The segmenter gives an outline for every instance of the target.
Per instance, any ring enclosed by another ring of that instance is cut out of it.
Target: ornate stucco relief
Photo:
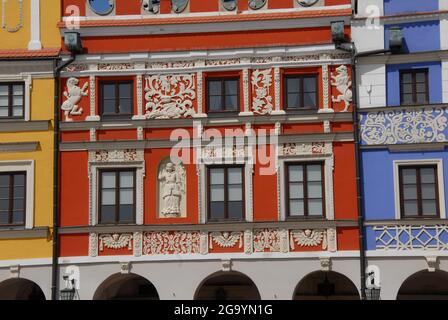
[[[145,96],[146,104],[145,108],[146,112],[146,118],[151,119],[170,119],[185,118],[193,116],[196,113],[193,107],[193,102],[196,97],[196,91],[195,74],[183,74],[181,75],[154,75],[146,78]]]

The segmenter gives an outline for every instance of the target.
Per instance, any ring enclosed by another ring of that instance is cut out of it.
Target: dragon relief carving
[[[267,69],[265,70],[255,70],[252,74],[252,86],[255,92],[252,103],[252,108],[253,112],[261,115],[270,114],[273,109],[273,98],[269,91],[271,87],[273,78],[272,73],[272,69]]]
[[[352,99],[353,94],[351,89],[352,82],[348,73],[348,69],[344,64],[335,69],[337,73],[335,76],[332,72],[331,77],[331,86],[335,87],[341,94],[336,97],[332,96],[332,102],[335,103],[344,102],[345,107],[342,112],[347,112],[350,106]]]
[[[224,248],[232,248],[236,246],[239,242],[239,248],[242,248],[243,244],[243,234],[240,232],[213,232],[210,236],[210,249],[213,249],[213,242],[217,244],[219,247]]]
[[[81,89],[78,85],[80,81],[76,78],[69,78],[67,81],[67,90],[62,94],[68,99],[62,104],[61,108],[64,112],[65,117],[65,121],[69,122],[74,120],[69,115],[81,115],[84,109],[77,107],[82,98],[83,97],[88,95],[88,83],[85,83]]]
[[[309,229],[305,230],[295,230],[291,231],[291,239],[290,243],[291,245],[291,249],[294,250],[295,248],[294,243],[302,247],[314,247],[322,244],[322,249],[325,250],[327,249],[327,239],[325,230],[312,230]]]
[[[146,118],[151,119],[171,119],[186,118],[194,115],[195,111],[193,107],[193,101],[196,97],[195,86],[195,76],[192,74],[184,74],[180,75],[157,75],[146,77],[145,98],[147,102],[145,107],[146,113]]]
[[[113,249],[117,250],[118,249],[122,249],[127,247],[128,250],[131,251],[133,247],[132,243],[133,235],[131,234],[105,234],[99,236],[99,250],[104,252],[104,248]]]

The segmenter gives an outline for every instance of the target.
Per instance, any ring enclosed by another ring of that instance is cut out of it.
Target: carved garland
[[[18,31],[22,28],[24,23],[24,19],[23,0],[15,0],[18,2],[19,6],[19,20],[15,27],[9,27],[7,26],[6,17],[6,5],[8,1],[9,0],[2,0],[2,29],[6,30],[7,32],[14,33]]]
[[[145,255],[166,254],[192,254],[200,252],[200,232],[149,232],[144,234],[143,239],[143,252]]]
[[[216,243],[219,247],[224,248],[232,248],[234,247],[239,243],[238,249],[243,247],[243,233],[239,232],[215,232],[210,234],[210,249],[213,249],[213,243]]]
[[[327,249],[327,238],[325,230],[312,230],[306,229],[308,230],[295,230],[291,231],[291,240],[290,238],[291,249],[294,250],[295,248],[295,243],[302,247],[314,247],[322,244],[322,249],[325,250]]]
[[[272,69],[267,69],[265,70],[257,70],[253,71],[252,76],[252,86],[255,92],[252,103],[252,112],[262,115],[270,114],[273,109],[273,98],[270,92],[270,90],[272,83]]]
[[[118,250],[116,249],[120,249],[127,248],[130,252],[132,249],[132,243],[133,235],[131,234],[105,234],[99,236],[99,249],[101,252],[104,251],[104,248]]]

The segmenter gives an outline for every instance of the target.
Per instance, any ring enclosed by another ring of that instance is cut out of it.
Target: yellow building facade
[[[1,0],[0,5],[1,26],[0,31],[0,299],[49,299],[51,295],[53,203],[54,139],[54,67],[60,51],[60,36],[57,24],[60,19],[60,9],[61,5],[59,0]]]

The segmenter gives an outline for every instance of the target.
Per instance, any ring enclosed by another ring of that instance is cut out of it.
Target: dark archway
[[[329,271],[330,272],[318,271],[308,275],[302,279],[296,288],[293,299],[296,300],[359,300],[360,298],[358,290],[351,280],[340,273]]]
[[[115,274],[106,279],[98,288],[95,293],[93,299],[96,300],[159,300],[158,292],[152,283],[146,279],[136,274]]]
[[[210,276],[202,282],[197,291],[195,296],[195,300],[261,300],[260,295],[256,286],[252,280],[244,274],[236,272],[219,272]]]
[[[20,278],[16,279],[11,279],[4,281],[0,284],[0,300],[46,300],[44,293],[38,285],[32,281],[25,279]]]
[[[440,271],[430,272],[426,270],[415,273],[405,280],[400,288],[397,296],[397,300],[448,300],[448,272]]]

